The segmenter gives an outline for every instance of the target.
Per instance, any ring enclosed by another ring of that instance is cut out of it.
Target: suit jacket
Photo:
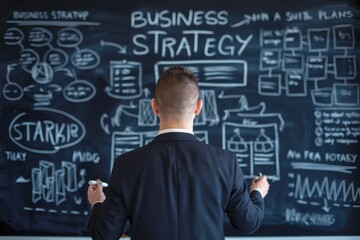
[[[264,203],[261,194],[257,191],[253,191],[249,194],[243,174],[237,163],[235,153],[202,143],[194,135],[187,133],[164,133],[156,137],[151,143],[138,149],[126,153],[118,157],[114,164],[106,200],[93,206],[89,223],[89,233],[95,239],[118,239],[122,232],[128,219],[131,224],[131,238],[137,240],[145,239],[172,240],[199,240],[224,239],[224,232],[223,228],[225,212],[234,226],[245,234],[253,233],[261,225],[264,213]]]

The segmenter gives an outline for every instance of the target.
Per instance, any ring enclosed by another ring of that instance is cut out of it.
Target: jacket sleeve
[[[263,220],[265,207],[264,206],[264,201],[259,191],[252,191],[249,195],[246,182],[243,175],[242,171],[237,163],[235,153],[234,155],[234,178],[233,185],[229,200],[227,205],[226,212],[232,225],[243,233],[246,234],[250,234],[256,231],[261,225]]]
[[[88,225],[88,229],[91,237],[96,240],[98,239],[107,240],[116,239],[118,240],[123,232],[128,216],[120,189],[119,190],[118,169],[116,162],[112,172],[108,191],[106,195],[106,200],[102,203],[95,203],[92,208]]]

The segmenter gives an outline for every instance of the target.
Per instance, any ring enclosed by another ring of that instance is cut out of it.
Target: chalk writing
[[[355,145],[359,143],[360,129],[360,119],[359,108],[354,108],[348,107],[346,108],[321,108],[316,109],[315,116],[315,123],[316,127],[315,136],[316,134],[315,142],[319,147],[325,144],[334,145],[334,144],[349,145]]]
[[[349,229],[354,232],[350,217],[357,214],[360,208],[359,168],[360,106],[359,57],[359,11],[346,3],[327,4],[317,3],[310,10],[306,4],[296,6],[288,3],[270,10],[250,2],[247,8],[212,2],[205,10],[193,3],[186,7],[172,6],[122,4],[94,3],[92,10],[67,8],[34,10],[25,7],[6,13],[2,35],[4,50],[1,55],[0,106],[1,130],[0,135],[0,163],[4,164],[1,177],[17,187],[0,187],[0,196],[10,207],[0,217],[0,222],[11,223],[14,228],[22,228],[26,232],[36,231],[42,234],[49,229],[65,226],[64,235],[69,235],[67,231],[84,234],[88,207],[85,196],[87,179],[101,178],[107,181],[117,156],[150,143],[157,136],[159,121],[150,104],[156,82],[162,72],[174,65],[185,66],[195,74],[199,81],[199,98],[203,103],[202,111],[194,118],[194,134],[202,142],[233,151],[247,181],[262,173],[271,180],[275,192],[270,192],[264,223],[277,229],[292,225],[302,233],[311,228],[316,235],[341,232]],[[19,196],[22,200],[13,204],[6,196]],[[27,224],[29,215],[33,224]],[[73,221],[66,216],[76,216]]]
[[[86,131],[84,125],[74,117],[64,112],[58,110],[43,108],[36,108],[33,113],[21,113],[15,117],[9,126],[9,135],[12,141],[19,146],[28,151],[38,153],[56,153],[59,149],[68,147],[76,144],[84,138]],[[55,121],[46,117],[49,113],[57,115],[57,120]],[[43,117],[31,117],[36,111]]]
[[[334,215],[332,214],[328,214],[312,212],[302,212],[297,210],[293,208],[287,209],[286,210],[286,220],[287,222],[299,225],[305,225],[310,226],[308,225],[315,226],[331,226],[336,223],[336,220]]]

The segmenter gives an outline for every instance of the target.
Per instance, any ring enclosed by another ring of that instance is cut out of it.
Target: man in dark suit
[[[202,143],[193,134],[193,120],[199,113],[202,107],[202,101],[198,99],[199,89],[195,76],[185,68],[176,66],[168,69],[160,77],[156,86],[155,97],[152,101],[152,108],[160,119],[160,131],[153,141],[147,145],[119,156],[114,164],[107,196],[105,196],[101,185],[91,185],[88,189],[88,199],[92,207],[89,228],[90,235],[95,239],[118,239],[123,231],[127,221],[131,222],[131,238],[137,240],[141,239],[176,240],[199,240],[224,239],[224,232],[223,228],[225,212],[229,218],[232,225],[244,233],[249,234],[257,230],[262,222],[264,214],[264,203],[263,198],[268,194],[269,186],[266,176],[254,179],[251,184],[249,191],[242,172],[237,163],[235,154],[229,151]]]

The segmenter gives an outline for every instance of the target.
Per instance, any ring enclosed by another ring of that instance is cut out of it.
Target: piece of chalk
[[[89,180],[88,184],[89,182],[89,185],[102,185],[104,187],[108,187],[108,184],[105,182],[97,182],[93,180]]]
[[[256,176],[256,181],[259,181],[262,177],[263,176],[261,172],[260,171],[259,176]]]

